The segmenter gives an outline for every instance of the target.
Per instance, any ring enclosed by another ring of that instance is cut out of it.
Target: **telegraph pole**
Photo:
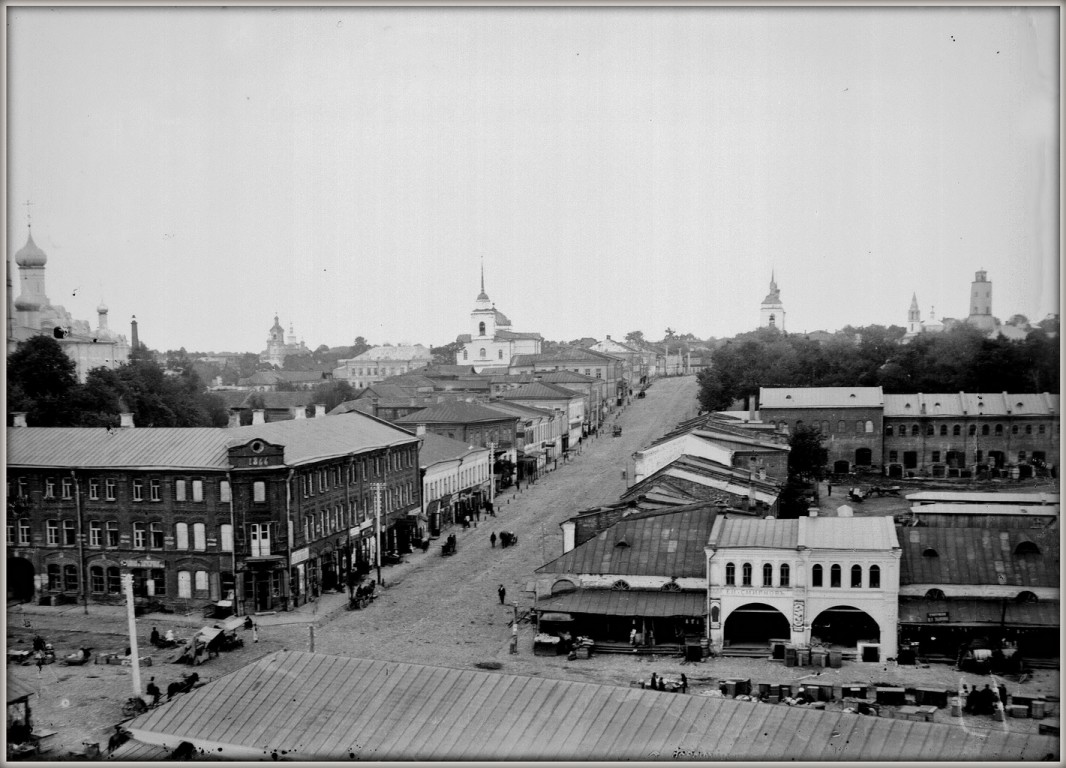
[[[126,596],[128,625],[131,654],[132,680],[134,695],[139,698],[141,694],[141,684],[139,666],[139,657],[138,652],[133,589],[133,575],[128,573],[121,576]]]
[[[377,482],[372,484],[372,489],[375,495],[375,535],[376,539],[375,548],[375,557],[377,573],[377,581],[379,585],[383,584],[381,574],[381,520],[382,500],[381,495],[384,488],[384,483]]]

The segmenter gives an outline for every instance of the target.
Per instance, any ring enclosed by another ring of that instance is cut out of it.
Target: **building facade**
[[[13,428],[8,430],[8,588],[11,599],[104,602],[118,599],[122,573],[133,573],[137,598],[191,611],[218,599],[234,596],[240,612],[278,610],[299,604],[323,590],[340,588],[350,571],[368,572],[379,550],[405,549],[410,543],[409,512],[421,508],[417,437],[360,413],[231,428],[134,428],[128,414],[121,429]]]
[[[463,347],[456,353],[456,365],[471,365],[479,373],[483,368],[508,365],[515,355],[540,354],[542,339],[540,333],[517,332],[512,330],[510,319],[497,309],[485,292],[484,275],[482,268],[481,290],[476,299],[474,309],[471,313],[471,333],[458,335],[457,340]]]
[[[339,365],[333,372],[333,378],[347,381],[352,387],[360,389],[372,386],[390,377],[401,375],[426,366],[432,361],[432,354],[429,349],[422,345],[386,345],[374,347],[353,358],[338,361]]]

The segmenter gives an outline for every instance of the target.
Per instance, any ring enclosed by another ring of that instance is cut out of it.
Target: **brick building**
[[[420,485],[417,436],[360,413],[335,417],[295,420],[234,428],[134,428],[127,414],[120,430],[16,427],[8,430],[8,598],[23,601],[39,599],[104,602],[119,599],[121,574],[133,573],[136,597],[183,609],[193,609],[235,593],[241,612],[276,610],[307,601],[308,596],[343,585],[349,567],[366,573],[375,556],[376,484],[381,483],[381,548],[402,549],[408,545],[409,514],[420,509]]]

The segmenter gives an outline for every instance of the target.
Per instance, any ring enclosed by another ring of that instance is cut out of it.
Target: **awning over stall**
[[[542,612],[548,611],[575,614],[589,614],[619,616],[659,617],[702,617],[706,615],[706,592],[673,592],[645,590],[621,590],[595,589],[591,590],[580,590],[539,600],[534,606],[535,610]]]
[[[1060,601],[1017,602],[1013,599],[1002,600],[998,599],[955,599],[935,600],[901,597],[899,601],[899,623],[911,625],[932,624],[954,626],[997,626],[1001,624],[1006,627],[1058,627],[1060,623]]]

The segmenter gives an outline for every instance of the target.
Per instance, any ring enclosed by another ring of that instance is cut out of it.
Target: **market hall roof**
[[[639,512],[627,517],[556,559],[536,569],[536,573],[571,573],[695,577],[706,576],[706,567],[704,549],[717,513],[715,504],[699,503],[685,508]]]
[[[1058,759],[1058,738],[1014,731],[986,730],[979,739],[959,727],[706,697],[468,669],[454,669],[279,650],[133,719],[126,726],[138,742],[174,747],[184,740],[220,759],[353,760],[431,760],[438,761],[525,760],[787,759],[800,760],[1019,760]]]
[[[1038,530],[1020,529],[902,527],[897,530],[902,550],[900,569],[900,584],[993,585],[1025,587],[1060,587],[1058,533],[1054,529],[1046,540]],[[1038,553],[1024,554],[1035,545]],[[1017,554],[1018,546],[1024,544],[1021,554]]]
[[[899,624],[930,624],[955,626],[1022,627],[1060,627],[1060,603],[1056,600],[1041,600],[1037,602],[1021,602],[1000,599],[953,598],[942,600],[931,600],[925,597],[915,597],[899,596]],[[936,620],[930,620],[930,614],[935,616]]]
[[[887,516],[860,518],[820,517],[803,517],[793,520],[736,518],[721,518],[710,535],[708,546],[716,548],[753,548],[831,550],[863,550],[882,551],[900,548],[892,518]]]
[[[9,467],[130,468],[226,470],[230,468],[228,449],[258,438],[270,443],[284,446],[285,465],[293,466],[363,451],[418,442],[415,435],[373,417],[355,412],[343,416],[289,420],[249,426],[220,428],[141,427],[112,429],[96,428],[7,428],[7,463]]]
[[[794,387],[792,388],[760,388],[759,399],[760,409],[771,408],[791,409],[796,408],[875,408],[883,406],[884,398],[881,387],[812,387],[806,388]]]
[[[537,611],[615,616],[652,617],[706,617],[707,590],[694,591],[583,589],[538,600],[534,607]]]
[[[884,413],[885,417],[934,416],[954,417],[979,416],[1054,416],[1059,414],[1059,396],[1050,394],[974,393],[959,392],[955,393],[911,394],[884,394]]]

